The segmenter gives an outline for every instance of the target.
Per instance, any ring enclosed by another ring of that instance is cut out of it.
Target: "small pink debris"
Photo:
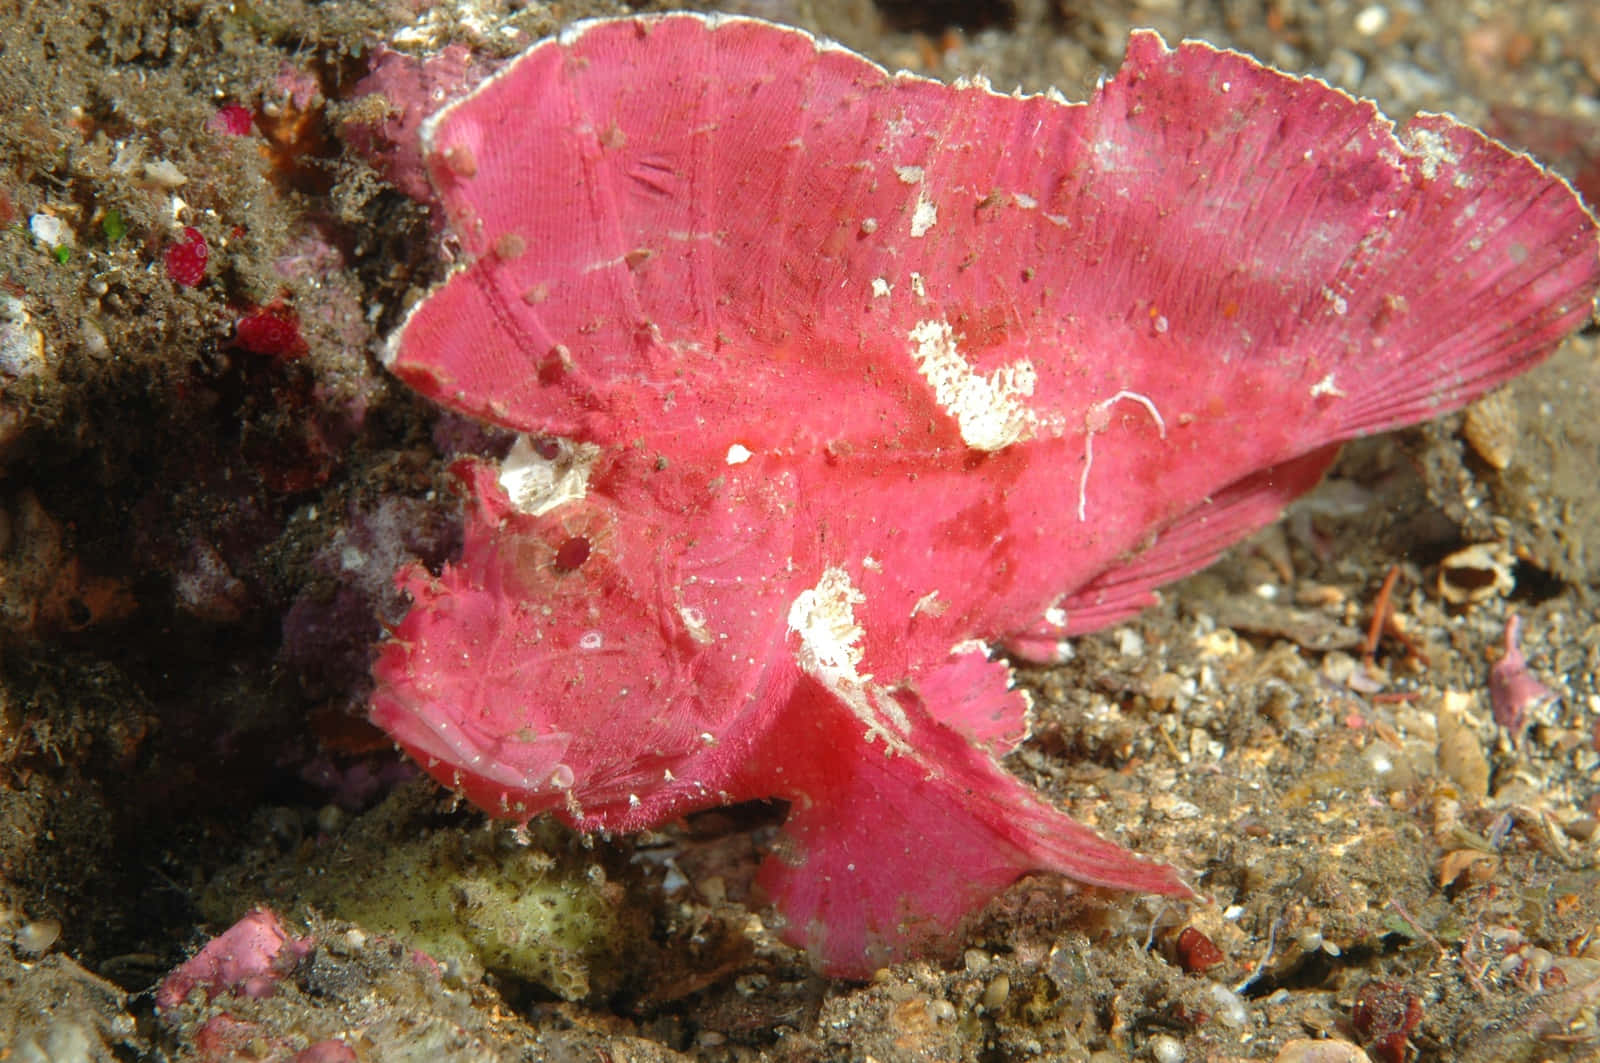
[[[292,938],[273,911],[262,908],[254,910],[203,947],[200,952],[181,965],[163,981],[156,994],[157,1007],[164,1011],[182,1004],[197,988],[203,990],[208,1000],[226,994],[257,998],[269,996],[288,969],[309,953],[313,943],[311,938]]]
[[[184,228],[179,239],[168,246],[164,253],[164,264],[170,278],[183,287],[197,286],[205,278],[209,257],[209,247],[204,236],[198,229],[191,226]]]
[[[284,304],[278,302],[268,306],[255,308],[237,321],[235,327],[235,341],[240,348],[255,354],[276,358],[291,359],[303,355],[307,348],[300,330],[298,315]]]
[[[1500,660],[1491,666],[1489,680],[1490,697],[1494,719],[1509,735],[1513,744],[1517,744],[1531,721],[1531,714],[1542,705],[1555,701],[1560,696],[1533,676],[1520,647],[1520,617],[1513,613],[1508,616],[1504,633],[1504,653]]]
[[[1431,114],[1396,127],[1369,103],[1206,45],[1134,33],[1122,68],[1082,105],[894,74],[795,30],[734,16],[667,15],[585,23],[531,49],[417,128],[418,151],[453,232],[451,277],[413,310],[387,352],[391,371],[438,403],[523,434],[503,463],[462,462],[467,501],[462,556],[437,574],[417,564],[397,577],[414,604],[380,649],[371,716],[436,777],[494,814],[520,820],[549,811],[585,830],[636,831],[720,803],[779,797],[790,812],[759,880],[783,919],[783,933],[833,974],[862,977],[894,959],[950,947],[966,920],[1023,873],[1047,870],[1095,886],[1190,896],[1177,869],[1141,860],[1032,792],[997,763],[1028,733],[1028,704],[1001,653],[1050,660],[1065,638],[1127,618],[1315,485],[1344,441],[1453,410],[1540,361],[1590,317],[1600,273],[1595,224],[1562,180],[1450,118]]]
[[[490,64],[461,45],[451,45],[425,60],[380,48],[371,61],[370,73],[355,86],[356,102],[381,105],[380,116],[347,124],[345,139],[370,158],[375,166],[404,193],[421,202],[433,200],[433,190],[426,173],[420,136],[423,123],[491,71]]]
[[[201,1063],[239,1063],[259,1054],[263,1046],[275,1050],[288,1050],[282,1038],[272,1037],[261,1023],[239,1019],[229,1014],[218,1014],[207,1019],[193,1034],[194,1058]]]
[[[215,133],[231,136],[247,136],[252,132],[254,125],[253,111],[239,103],[231,103],[223,106],[216,111],[207,122],[207,128]]]
[[[286,61],[280,65],[278,74],[274,81],[274,94],[278,106],[286,106],[296,111],[302,112],[322,107],[325,102],[320,78],[310,70]]]

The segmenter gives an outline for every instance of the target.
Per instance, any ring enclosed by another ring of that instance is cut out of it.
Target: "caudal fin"
[[[1399,132],[1414,185],[1412,200],[1345,265],[1352,286],[1342,299],[1348,323],[1334,334],[1348,345],[1345,366],[1329,385],[1347,393],[1339,408],[1339,435],[1346,438],[1414,423],[1461,406],[1519,374],[1549,355],[1560,341],[1591,318],[1600,277],[1600,253],[1595,222],[1568,185],[1532,160],[1443,115],[1422,115]]]

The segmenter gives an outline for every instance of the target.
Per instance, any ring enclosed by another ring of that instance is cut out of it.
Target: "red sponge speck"
[[[179,239],[167,247],[164,253],[164,264],[169,277],[182,287],[193,287],[199,284],[205,277],[209,259],[209,246],[202,232],[192,226],[185,227]]]

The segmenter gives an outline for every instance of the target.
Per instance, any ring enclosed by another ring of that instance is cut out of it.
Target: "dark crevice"
[[[889,27],[897,31],[935,34],[952,29],[974,32],[986,29],[1013,30],[1017,21],[1017,10],[1011,0],[876,0],[877,6]]]

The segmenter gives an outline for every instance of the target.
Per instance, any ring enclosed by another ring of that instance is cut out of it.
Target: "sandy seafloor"
[[[1350,447],[1330,481],[1290,516],[1116,629],[1076,640],[1071,662],[1022,673],[1037,702],[1035,735],[1007,764],[1071,813],[1143,853],[1196,870],[1210,904],[1077,892],[1050,878],[1028,878],[992,905],[951,960],[900,964],[862,986],[818,977],[768,930],[749,878],[774,824],[771,809],[709,813],[645,837],[582,842],[548,826],[517,837],[414,779],[359,717],[374,602],[402,556],[447,557],[454,541],[440,450],[473,435],[384,377],[372,354],[384,333],[441,272],[427,218],[350,146],[348,131],[371,118],[351,96],[378,42],[421,55],[455,42],[495,58],[577,17],[626,10],[604,3],[11,0],[0,7],[0,385],[0,1060],[216,1059],[216,1017],[251,1024],[234,1057],[387,1060],[1359,1060],[1376,1031],[1360,1010],[1412,1012],[1405,1033],[1373,1048],[1371,1059],[1518,1061],[1600,1058],[1600,626],[1592,600],[1600,569],[1600,449],[1593,328],[1485,410]],[[1130,26],[1207,39],[1377,99],[1391,117],[1444,109],[1540,154],[1590,191],[1600,186],[1600,6],[1577,3],[1060,2],[749,0],[732,8],[825,32],[891,66],[1084,96],[1117,61]],[[197,999],[158,1017],[152,989],[164,973],[258,903],[317,943],[264,1000]],[[1533,673],[1555,691],[1515,746],[1491,718],[1487,678],[1513,611]],[[278,301],[300,314],[304,349],[263,356],[239,349],[234,323]],[[203,284],[175,284],[164,255],[185,224],[206,234],[211,255]],[[1365,663],[1359,642],[1390,569],[1397,622]],[[254,111],[254,128],[232,139],[207,127],[229,102]],[[1222,958],[1206,967],[1178,945],[1186,928],[1204,934]]]

